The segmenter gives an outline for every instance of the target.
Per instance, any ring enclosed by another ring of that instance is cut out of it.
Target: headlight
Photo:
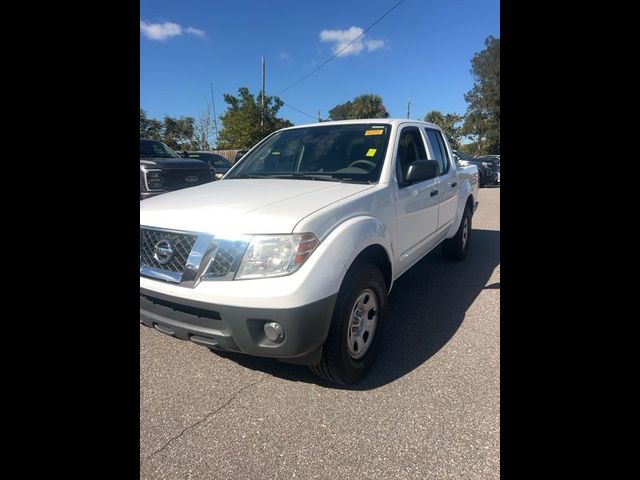
[[[146,170],[144,172],[147,185],[147,189],[150,191],[155,191],[164,189],[164,180],[162,176],[162,170]]]
[[[486,168],[490,168],[492,165],[492,163],[490,162],[482,162],[482,165]]]
[[[469,162],[465,160],[460,160],[458,163],[459,166],[463,166],[464,167],[469,165]]]
[[[244,255],[235,279],[245,279],[271,277],[287,275],[292,273],[299,269],[320,243],[312,233],[281,235],[257,235],[253,237]]]

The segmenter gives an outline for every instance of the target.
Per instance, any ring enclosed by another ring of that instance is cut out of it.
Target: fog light
[[[263,327],[266,337],[271,341],[277,343],[281,343],[284,339],[284,332],[282,327],[279,323],[275,322],[268,322]]]

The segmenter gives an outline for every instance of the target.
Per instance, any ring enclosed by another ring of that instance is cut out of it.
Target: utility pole
[[[410,117],[410,110],[411,104],[411,100],[410,97],[408,101],[407,114],[407,119],[411,118]]]
[[[210,83],[212,103],[213,115],[214,128],[216,144],[217,142],[217,137],[218,133],[217,124],[217,120],[215,108],[215,104],[213,91],[212,82]]]
[[[264,122],[265,102],[265,85],[266,67],[265,58],[266,57],[262,56],[262,104],[261,123],[261,127],[264,134]]]

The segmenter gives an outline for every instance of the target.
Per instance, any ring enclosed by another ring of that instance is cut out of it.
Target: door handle
[[[457,182],[453,182],[451,185],[452,189],[453,188],[457,186]]]
[[[438,195],[439,192],[436,190],[434,190],[430,192],[430,196],[433,197],[437,195]]]

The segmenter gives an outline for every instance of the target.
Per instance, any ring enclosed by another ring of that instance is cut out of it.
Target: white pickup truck
[[[140,201],[140,322],[164,333],[217,350],[233,351],[307,365],[319,376],[338,384],[351,384],[363,378],[372,365],[381,339],[382,328],[394,325],[387,318],[387,297],[396,279],[439,244],[446,259],[462,260],[469,249],[472,216],[478,204],[478,167],[456,168],[450,146],[438,126],[429,123],[399,119],[377,119],[328,122],[286,128],[271,134],[249,151],[221,180]]]

